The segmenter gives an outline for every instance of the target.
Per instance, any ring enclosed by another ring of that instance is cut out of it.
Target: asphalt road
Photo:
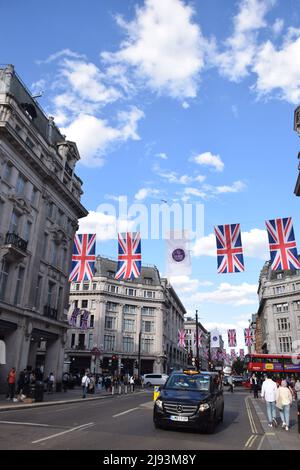
[[[57,405],[41,408],[22,410],[16,410],[0,413],[0,449],[70,450],[178,450],[192,450],[241,449],[250,450],[262,447],[263,433],[252,406],[248,401],[248,394],[238,390],[233,394],[224,393],[225,404],[224,421],[217,426],[215,433],[211,435],[189,431],[162,430],[154,428],[152,418],[153,407],[152,392],[146,391],[132,395],[102,399],[97,401]]]

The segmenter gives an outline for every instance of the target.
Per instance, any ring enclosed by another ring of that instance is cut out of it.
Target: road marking
[[[140,409],[139,407],[135,407],[135,408],[130,409],[123,412],[119,413],[115,415],[113,415],[113,418],[129,413],[135,410],[139,410]]]
[[[259,444],[257,448],[257,450],[260,450],[264,439],[265,438],[265,434],[264,434],[261,439]]]
[[[252,439],[253,439],[254,435],[253,433],[249,438],[245,444],[245,447],[248,447],[249,444]]]
[[[252,446],[254,443],[258,436],[257,434],[253,436],[253,439],[249,445],[249,447],[253,447]]]
[[[88,423],[86,424],[72,428],[68,430],[48,436],[44,438],[39,439],[31,442],[34,444],[47,440],[72,432],[81,429],[81,430],[83,429],[94,425],[94,423]]]
[[[34,423],[24,422],[5,421],[4,421],[0,421],[0,424],[4,424],[21,425],[30,426],[47,427],[61,427],[59,426],[54,426],[47,424]]]
[[[248,398],[247,396],[245,399],[245,403],[248,416],[252,433],[255,434],[257,433],[257,429],[255,423],[249,403]]]

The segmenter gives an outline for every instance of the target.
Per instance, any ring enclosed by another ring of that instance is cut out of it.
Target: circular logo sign
[[[214,336],[213,339],[214,342],[218,340],[218,337],[216,336]]]
[[[172,257],[174,261],[179,262],[183,261],[185,258],[185,253],[183,249],[179,248],[176,248],[172,253]]]

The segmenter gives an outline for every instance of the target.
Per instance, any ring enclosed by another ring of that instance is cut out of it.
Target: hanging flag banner
[[[198,331],[198,344],[199,347],[202,346],[202,332],[200,331]],[[196,330],[194,333],[194,345],[196,345],[197,344],[196,341]]]
[[[240,224],[227,224],[225,225],[220,225],[214,227],[216,237],[217,251],[217,255],[218,273],[229,273],[242,272],[245,270],[244,265],[243,252],[242,245],[240,228]]]
[[[293,270],[300,269],[300,263],[299,261],[291,216],[287,218],[275,219],[266,221],[266,225],[268,233],[270,254],[271,258],[271,270]]]
[[[78,307],[75,307],[70,317],[69,324],[70,326],[75,327],[76,327],[77,319],[77,318],[81,311],[80,310]]]
[[[234,349],[231,349],[230,354],[231,359],[235,359],[236,357],[236,353]]]
[[[236,347],[237,344],[236,339],[236,330],[234,329],[229,329],[228,332],[228,347]]]
[[[128,232],[118,234],[118,262],[117,271],[115,275],[115,279],[134,279],[139,277],[141,273],[141,241],[139,232],[134,232],[132,233]]]
[[[186,334],[184,329],[182,330],[178,330],[178,347],[186,348],[184,347],[186,347],[185,336]]]
[[[251,329],[249,328],[245,328],[244,331],[245,345],[249,347],[252,346],[253,342],[253,338]]]
[[[166,270],[167,276],[186,275],[191,274],[191,258],[190,254],[189,245],[188,233],[184,230],[180,231],[178,230],[174,230],[169,232],[166,236],[166,247],[167,251],[166,262]]]
[[[89,315],[91,315],[89,314],[91,313],[86,310],[84,310],[81,320],[80,328],[84,330],[86,330],[88,328],[87,324]]]
[[[244,349],[240,349],[239,352],[239,356],[241,360],[244,360]]]
[[[95,260],[96,240],[96,234],[76,234],[74,238],[71,272],[69,278],[69,282],[81,282],[85,280],[92,280],[94,273]]]
[[[216,329],[214,329],[211,333],[211,347],[213,348],[217,347],[216,348],[220,347],[220,334],[218,330]]]

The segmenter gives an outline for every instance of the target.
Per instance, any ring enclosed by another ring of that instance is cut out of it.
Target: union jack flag
[[[141,271],[141,245],[140,232],[128,233],[124,233],[118,234],[118,263],[117,272],[115,276],[116,279],[130,279],[139,278]]]
[[[220,225],[214,227],[216,237],[217,251],[218,273],[229,273],[240,272],[244,271],[244,262],[240,228],[240,224],[228,224],[224,225]]]
[[[228,347],[236,347],[236,331],[235,329],[232,329],[228,330]]]
[[[96,234],[76,234],[74,238],[73,252],[72,257],[72,263],[71,272],[69,278],[69,282],[80,282],[84,280],[92,280],[94,272],[95,258]]]
[[[178,330],[178,347],[186,348],[184,347],[186,346],[185,339],[185,330]]]
[[[231,359],[235,359],[236,358],[236,354],[235,349],[231,349],[230,355]]]
[[[300,269],[300,262],[299,262],[292,221],[291,217],[288,218],[276,219],[266,221],[266,225],[268,233],[271,259],[271,270],[291,270]]]
[[[202,333],[200,330],[198,333],[198,346],[202,346]],[[194,342],[195,346],[197,344],[196,335],[196,330],[194,333]]]
[[[80,309],[76,307],[75,307],[72,313],[69,321],[69,325],[73,327],[76,327],[77,318],[80,313]]]
[[[239,356],[241,360],[244,360],[244,349],[240,349],[239,352]]]
[[[244,331],[245,345],[249,347],[252,346],[253,342],[253,338],[251,329],[249,328],[245,328]]]
[[[88,325],[87,327],[88,318],[90,314],[91,313],[86,310],[84,310],[81,320],[80,328],[83,329],[87,329]]]

